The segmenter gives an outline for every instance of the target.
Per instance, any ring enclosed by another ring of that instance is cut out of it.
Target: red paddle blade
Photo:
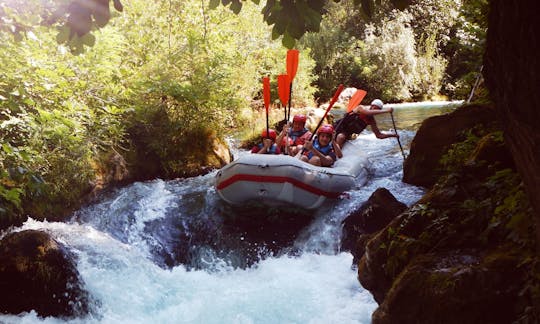
[[[358,89],[349,100],[347,108],[347,112],[351,112],[356,106],[360,104],[360,103],[367,93],[365,90],[359,89]]]
[[[299,51],[295,49],[292,49],[287,51],[287,58],[286,62],[287,74],[289,75],[290,83],[294,79],[297,72],[298,65],[299,59]]]
[[[278,81],[278,92],[281,102],[284,106],[287,105],[289,99],[290,91],[290,80],[288,75],[286,74],[281,74],[283,75],[278,75],[277,79]]]
[[[270,78],[268,77],[263,77],[263,92],[264,104],[267,112],[268,112],[270,100]]]

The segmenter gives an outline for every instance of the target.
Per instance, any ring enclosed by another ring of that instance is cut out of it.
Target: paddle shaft
[[[405,156],[404,151],[401,144],[399,137],[398,135],[396,138],[401,151],[402,155],[405,161]],[[393,112],[390,112],[391,117],[394,129],[396,133],[396,135],[398,134],[395,122],[393,115]]]

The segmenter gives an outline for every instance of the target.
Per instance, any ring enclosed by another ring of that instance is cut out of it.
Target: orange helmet
[[[324,124],[326,125],[321,126],[318,131],[317,134],[323,133],[331,135],[333,134],[334,130],[333,126],[329,124]]]
[[[293,122],[297,122],[306,123],[307,118],[306,115],[300,114],[298,114],[293,117]]]
[[[274,140],[276,140],[277,134],[275,130],[271,129],[269,129],[269,136],[267,135],[267,131],[265,128],[262,132],[261,136],[264,138],[270,138]]]

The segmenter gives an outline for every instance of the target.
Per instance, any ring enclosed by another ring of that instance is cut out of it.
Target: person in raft
[[[271,129],[268,130],[268,135],[266,129],[264,129],[261,135],[262,139],[262,143],[257,145],[252,148],[251,153],[264,154],[281,154],[281,150],[275,142],[277,134],[275,130]]]
[[[336,132],[336,143],[342,148],[345,141],[351,139],[352,134],[359,134],[369,125],[377,138],[382,139],[392,137],[398,137],[399,135],[395,133],[382,133],[378,128],[374,115],[386,113],[392,113],[393,109],[391,108],[383,108],[384,104],[380,99],[376,99],[371,102],[369,109],[361,105],[359,105],[350,112],[346,114],[343,118],[338,120],[335,122]]]
[[[312,134],[305,126],[307,118],[306,115],[300,114],[296,114],[293,118],[292,129],[289,124],[285,124],[282,130],[277,138],[276,143],[280,143],[281,151],[285,151],[285,147],[287,146],[287,137],[288,137],[289,141],[288,146],[288,155],[295,156],[302,151],[305,141],[309,139]]]
[[[333,165],[337,158],[341,158],[343,156],[340,148],[332,139],[334,134],[334,130],[332,125],[327,124],[320,127],[317,133],[317,137],[314,141],[306,140],[304,147],[304,153],[301,157],[301,160],[317,166],[329,167]]]

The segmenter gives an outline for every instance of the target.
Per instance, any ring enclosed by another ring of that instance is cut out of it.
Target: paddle
[[[270,93],[270,78],[268,77],[263,77],[263,94],[264,104],[266,111],[266,132],[268,138],[269,136],[269,113]]]
[[[289,90],[290,92],[290,80],[288,75],[286,74],[281,74],[283,75],[278,75],[277,79],[278,81],[278,94],[281,102],[285,109],[285,114],[284,119],[286,123],[288,121],[287,114],[287,104],[289,100],[290,95]]]
[[[319,128],[326,117],[328,113],[338,99],[338,98],[340,94],[343,90],[344,88],[343,84],[340,84],[329,104],[328,108],[326,109],[325,113],[314,130],[309,139],[309,141],[311,141]],[[296,156],[298,159],[305,152],[305,148],[302,148],[302,152],[301,150]]]
[[[353,94],[348,103],[347,109],[347,113],[352,111],[356,106],[358,106],[367,93],[365,90],[359,89]]]
[[[286,68],[289,79],[290,84],[289,85],[289,92],[290,94],[288,104],[288,114],[286,114],[286,119],[289,120],[290,118],[290,114],[292,98],[292,87],[293,79],[294,79],[297,72],[299,57],[299,51],[295,49],[287,50]]]
[[[360,89],[358,89],[349,100],[347,107],[346,113],[350,113],[356,106],[358,106],[363,99],[366,95],[368,93],[364,90]],[[336,137],[337,135],[337,131],[342,122],[343,122],[344,118],[342,118],[336,126],[335,128],[336,132]]]
[[[398,135],[397,137],[397,141],[399,145],[402,155],[405,161],[406,158]],[[394,129],[396,133],[397,134],[398,134],[393,115],[393,112],[390,112],[391,117]]]

